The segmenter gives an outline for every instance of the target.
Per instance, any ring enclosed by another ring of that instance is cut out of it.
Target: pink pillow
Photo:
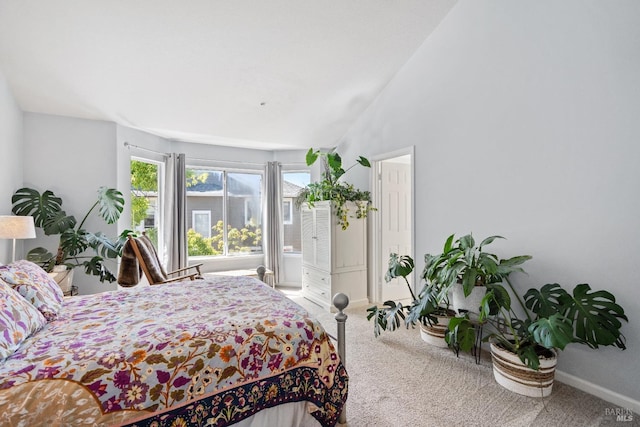
[[[48,321],[55,320],[63,302],[63,292],[55,281],[39,266],[29,261],[23,260],[19,260],[8,265],[0,267],[0,277],[40,311]]]
[[[0,362],[2,362],[16,351],[22,342],[42,328],[47,322],[41,313],[7,284],[0,280]]]

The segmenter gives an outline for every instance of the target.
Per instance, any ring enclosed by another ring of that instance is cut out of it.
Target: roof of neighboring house
[[[303,187],[297,185],[288,181],[283,181],[282,184],[282,197],[295,197]]]
[[[195,193],[206,193],[211,196],[222,196],[223,183],[222,182],[222,174],[218,173],[212,173],[209,171],[195,171],[197,174],[206,173],[206,180],[188,187],[187,191],[191,196]],[[250,182],[255,176],[247,176],[247,181],[243,182],[243,177],[236,174],[229,174],[227,180],[229,194],[237,196],[243,196],[241,195],[251,196],[255,195],[255,182]],[[282,196],[288,198],[292,198],[296,196],[303,187],[285,180],[282,184]],[[255,175],[256,181],[259,177]]]
[[[259,182],[260,178],[260,175],[248,175],[228,174],[227,179],[227,191],[230,195],[237,196],[243,196],[241,195],[251,196],[255,195],[255,182]],[[222,195],[223,186],[221,173],[202,170],[196,170],[196,174],[206,174],[206,178],[204,182],[200,182],[187,188],[187,193],[212,193],[216,192]],[[245,180],[241,179],[244,177],[248,178]]]

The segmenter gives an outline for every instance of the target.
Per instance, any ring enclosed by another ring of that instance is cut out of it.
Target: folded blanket
[[[123,247],[121,259],[117,281],[120,286],[127,287],[131,287],[135,286],[139,283],[141,274],[141,269],[138,262],[130,240],[127,240]]]

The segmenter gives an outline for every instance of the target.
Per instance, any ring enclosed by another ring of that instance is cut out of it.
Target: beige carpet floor
[[[458,357],[450,350],[433,347],[420,339],[419,329],[404,329],[385,333],[376,339],[373,334],[373,326],[366,318],[366,307],[347,309],[348,318],[346,326],[346,367],[350,377],[347,407],[347,427],[385,426],[503,426],[507,427],[544,426],[557,427],[640,426],[640,416],[633,414],[633,422],[619,422],[610,412],[618,406],[556,381],[551,395],[545,399],[525,397],[508,391],[496,383],[493,377],[489,351],[484,351],[479,365],[470,354],[462,354]],[[334,314],[324,311],[318,306],[300,297],[297,291],[285,291],[288,296],[311,312],[334,337],[336,333]]]

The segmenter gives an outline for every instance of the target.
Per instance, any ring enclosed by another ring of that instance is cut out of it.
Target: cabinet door
[[[323,207],[315,209],[315,264],[317,267],[328,271],[331,270],[331,222],[332,218],[330,209]]]
[[[315,252],[314,216],[313,211],[307,208],[303,208],[301,211],[302,227],[302,260],[303,264],[311,265],[315,265],[315,257],[314,252]]]

